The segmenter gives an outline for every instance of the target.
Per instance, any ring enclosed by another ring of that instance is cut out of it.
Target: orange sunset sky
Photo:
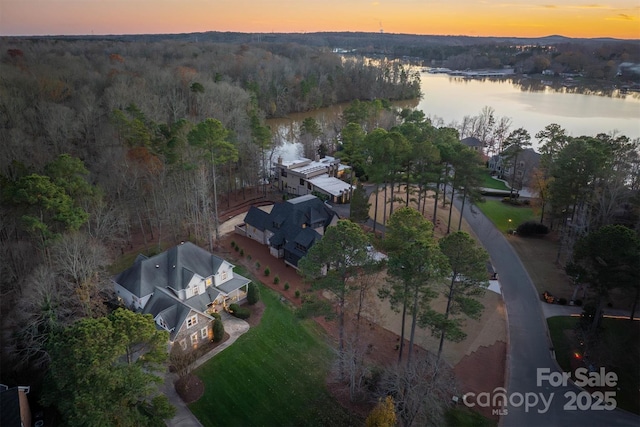
[[[448,35],[536,37],[557,34],[572,37],[610,37],[632,39],[640,39],[640,0],[615,0],[593,3],[581,0],[434,0],[234,0],[0,0],[0,35],[56,35],[178,33],[213,31],[230,31],[263,33],[274,32],[354,31],[396,33]]]

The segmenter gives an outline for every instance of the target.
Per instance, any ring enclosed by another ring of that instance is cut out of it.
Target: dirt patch
[[[202,397],[204,393],[204,384],[196,375],[192,374],[187,375],[178,379],[175,384],[176,391],[182,400],[187,404],[193,403]]]
[[[454,372],[460,383],[462,393],[471,392],[477,393],[484,392],[490,392],[498,387],[504,387],[504,375],[506,363],[506,342],[502,341],[496,341],[492,345],[479,347],[472,353],[464,357],[454,366]],[[491,407],[479,408],[476,410],[486,417],[497,420],[500,417],[491,414]]]
[[[557,254],[559,243],[554,235],[548,235],[544,237],[528,238],[521,237],[517,236],[509,236],[509,242],[515,250],[532,280],[539,294],[547,291],[558,298],[564,298],[568,301],[571,299],[574,288],[572,281],[561,266],[555,262]]]
[[[245,304],[245,307],[249,309],[251,314],[249,318],[244,320],[252,327],[257,326],[260,322],[265,309],[264,301],[258,301],[256,304],[252,305]]]

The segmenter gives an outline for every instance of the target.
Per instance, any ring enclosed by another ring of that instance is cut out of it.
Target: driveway
[[[168,427],[201,427],[202,425],[196,417],[192,413],[176,392],[174,384],[177,379],[177,375],[173,373],[167,372],[163,386],[162,391],[176,408],[176,415],[171,419],[165,422]],[[195,369],[203,364],[235,342],[237,338],[249,330],[249,324],[243,320],[227,315],[223,315],[223,321],[225,330],[229,335],[229,339],[195,361],[192,368]]]
[[[566,386],[550,387],[548,381],[543,381],[541,387],[537,385],[538,369],[545,368],[552,372],[560,372],[559,367],[552,356],[547,326],[535,287],[520,260],[504,235],[478,210],[465,209],[464,216],[491,257],[493,263],[499,273],[503,296],[506,306],[509,332],[508,337],[509,341],[507,357],[507,396],[510,402],[507,406],[508,414],[501,417],[500,424],[505,427],[544,426],[640,426],[640,417],[622,410],[611,411],[587,409],[581,410],[571,410],[570,397],[583,391],[569,382]],[[528,398],[531,404],[529,408],[520,404],[519,395]],[[541,400],[551,400],[547,410]],[[533,406],[535,396],[539,401]],[[491,394],[493,390],[485,390]]]

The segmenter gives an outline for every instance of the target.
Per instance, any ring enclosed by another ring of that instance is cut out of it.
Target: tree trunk
[[[466,187],[463,192],[463,195],[461,209],[459,214],[460,214],[458,227],[458,231],[462,230],[461,229],[462,222],[464,209],[465,205],[466,197]]]

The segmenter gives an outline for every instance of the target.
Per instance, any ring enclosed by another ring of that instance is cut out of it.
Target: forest
[[[211,233],[218,196],[235,192],[246,198],[261,196],[270,170],[267,153],[275,143],[264,119],[355,100],[371,101],[409,99],[420,96],[419,77],[397,62],[372,62],[364,58],[344,59],[326,49],[290,44],[224,44],[214,43],[63,40],[0,39],[0,224],[2,331],[2,383],[38,385],[52,362],[53,338],[81,319],[100,319],[114,308],[110,264],[134,246],[161,250],[167,243],[189,239],[205,245]]]
[[[0,284],[2,320],[2,382],[16,384],[22,381],[39,384],[45,371],[64,378],[63,345],[76,342],[72,331],[109,342],[117,335],[116,326],[136,321],[114,310],[110,267],[115,259],[130,252],[134,245],[159,251],[173,243],[188,239],[213,248],[212,236],[219,221],[218,204],[233,194],[247,201],[263,196],[270,180],[270,163],[276,139],[264,119],[349,102],[331,140],[324,140],[315,119],[304,120],[297,139],[305,145],[305,154],[334,153],[353,167],[356,178],[375,184],[389,201],[398,199],[393,190],[405,185],[406,206],[413,202],[424,215],[427,196],[444,201],[448,190],[471,201],[480,201],[479,184],[484,165],[476,154],[459,142],[460,136],[475,136],[496,153],[512,145],[518,151],[530,145],[531,136],[519,130],[511,131],[509,118],[496,118],[489,107],[475,117],[465,117],[456,129],[434,124],[419,111],[397,110],[390,101],[420,97],[420,75],[398,61],[337,55],[328,47],[292,43],[191,41],[185,40],[76,38],[0,38],[0,240]],[[638,228],[638,142],[619,135],[570,138],[555,124],[535,135],[543,144],[544,166],[536,177],[547,222],[566,228],[567,211],[573,221],[582,218],[594,229],[623,220],[625,225]],[[150,329],[146,340],[161,341]],[[101,355],[106,361],[118,356],[113,352]]]

